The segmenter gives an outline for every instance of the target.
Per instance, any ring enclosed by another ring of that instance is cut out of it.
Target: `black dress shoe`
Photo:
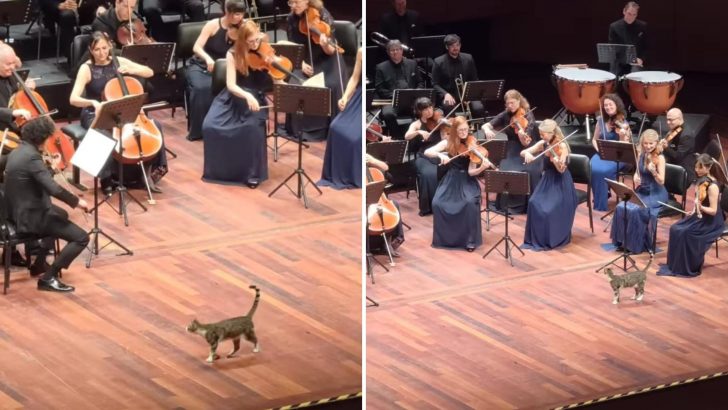
[[[473,247],[468,247],[466,249],[468,252],[472,252],[476,249]]]
[[[63,283],[55,277],[49,280],[42,279],[42,278],[38,280],[37,289],[42,291],[63,292],[71,292],[75,290],[74,286],[67,285]]]
[[[27,263],[25,259],[20,253],[18,250],[14,250],[11,255],[10,261],[11,265],[16,266],[23,266],[21,267],[27,266]],[[6,260],[5,259],[5,255],[3,253],[2,257],[2,261]]]
[[[44,273],[50,269],[50,265],[46,262],[44,262],[40,264],[36,262],[30,268],[30,275],[34,277]]]
[[[257,181],[248,181],[246,184],[249,188],[254,189],[255,189],[259,186],[259,182]]]

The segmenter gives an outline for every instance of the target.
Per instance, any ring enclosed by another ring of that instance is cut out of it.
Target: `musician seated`
[[[444,42],[447,52],[435,59],[432,72],[432,76],[433,86],[437,93],[439,106],[445,113],[449,113],[456,104],[460,102],[460,94],[463,90],[459,90],[456,81],[462,81],[463,84],[470,81],[478,81],[478,76],[476,66],[471,54],[461,52],[461,41],[459,36],[455,34],[450,34],[445,37]],[[470,108],[473,118],[484,118],[484,107],[481,101],[470,101]],[[460,110],[465,110],[465,107],[460,107]]]
[[[409,44],[411,37],[422,36],[422,29],[418,22],[419,16],[419,12],[407,9],[407,0],[392,0],[392,10],[382,15],[380,22],[380,30],[383,35],[390,39],[397,39],[405,44]]]
[[[152,37],[161,38],[164,24],[162,18],[162,13],[167,12],[177,12],[184,13],[189,19],[185,21],[197,22],[205,20],[205,13],[204,6],[201,0],[145,0],[142,13],[146,18],[149,24]]]
[[[387,52],[389,56],[389,60],[379,63],[376,67],[375,82],[375,98],[388,99],[392,100],[394,90],[399,89],[405,89],[424,88],[424,83],[421,78],[415,61],[403,57],[403,49],[400,40],[390,40],[387,44]],[[392,105],[387,105],[382,108],[381,115],[392,137],[399,140],[403,139],[404,135],[403,131],[399,126],[397,122],[397,114]]]
[[[59,35],[60,49],[62,55],[68,57],[70,50],[70,46],[76,31],[76,27],[78,23],[76,11],[78,6],[76,0],[38,0],[38,4],[43,14],[44,20],[43,24],[50,31],[52,35]],[[56,33],[56,24],[58,24],[60,33]]]
[[[130,9],[131,11],[131,15],[135,15],[134,11],[137,5],[137,0],[115,0],[114,6],[108,9],[108,10],[101,8],[102,12],[96,17],[92,23],[92,27],[93,31],[100,31],[106,33],[110,39],[114,41],[116,47],[120,47],[124,45],[119,41],[117,34],[118,29],[121,25],[121,23],[130,19]]]
[[[695,168],[696,159],[695,154],[695,136],[692,130],[686,127],[682,111],[678,108],[671,108],[666,115],[666,121],[669,128],[668,132],[660,142],[667,163],[678,165],[683,167],[688,172],[688,183],[690,184],[696,179]]]
[[[85,129],[90,127],[96,115],[96,111],[100,106],[105,87],[108,81],[117,77],[117,71],[122,74],[146,78],[153,77],[152,69],[122,57],[118,57],[118,69],[114,63],[110,51],[112,46],[108,35],[102,32],[94,32],[89,46],[90,58],[79,68],[70,97],[70,104],[81,108],[81,124]],[[147,172],[147,181],[150,189],[156,192],[162,192],[155,186],[167,171],[167,163],[164,149],[162,149],[157,156],[149,165],[149,172]],[[112,167],[108,162],[101,176],[102,187],[107,192],[112,188],[114,173],[117,169],[116,164]],[[125,184],[136,181],[144,184],[143,180],[139,181],[139,167],[135,165],[128,165],[129,169],[124,171]],[[160,124],[156,124],[158,129]]]

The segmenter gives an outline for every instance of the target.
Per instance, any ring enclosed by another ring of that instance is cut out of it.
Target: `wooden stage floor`
[[[623,291],[621,305],[611,304],[612,292],[605,275],[594,271],[617,254],[603,250],[600,245],[609,241],[608,234],[602,232],[606,224],[598,219],[604,213],[595,211],[595,234],[590,233],[586,205],[578,206],[571,244],[564,249],[547,252],[525,251],[525,257],[516,252],[514,268],[496,252],[482,260],[482,256],[504,233],[503,217],[498,217],[488,233],[483,226],[485,244],[472,253],[432,249],[432,216],[418,217],[416,198],[402,193],[391,196],[400,204],[404,221],[412,226],[389,274],[375,267],[376,284],[366,283],[367,294],[382,305],[367,308],[367,409],[457,409],[546,408],[728,369],[728,352],[725,348],[728,335],[728,247],[723,241],[719,260],[711,247],[702,276],[692,279],[656,277],[656,263],[665,262],[669,225],[677,219],[662,219],[658,230],[658,253],[648,276],[644,302],[636,304],[631,289]],[[522,214],[509,224],[510,234],[517,244],[522,244],[526,217]],[[636,258],[641,269],[649,256],[641,255]]]
[[[170,160],[170,171],[160,184],[165,193],[156,195],[157,204],[144,214],[136,204],[129,204],[129,228],[109,206],[102,206],[100,224],[103,230],[134,251],[134,256],[116,256],[119,249],[113,246],[104,249],[89,269],[84,268],[85,251],[64,274],[64,280],[78,288],[72,295],[37,292],[35,281],[22,269],[13,270],[9,294],[0,298],[0,364],[0,408],[137,409],[141,408],[236,409],[264,409],[356,392],[362,390],[361,243],[361,190],[339,191],[324,188],[321,197],[309,186],[310,210],[305,210],[301,202],[285,188],[269,199],[266,195],[295,168],[296,145],[283,146],[278,164],[269,156],[270,179],[256,189],[208,184],[201,181],[203,144],[185,141],[186,127],[183,111],[172,120],[167,109],[152,114],[163,123],[167,145],[180,156]],[[223,358],[211,365],[205,362],[209,348],[203,338],[186,332],[185,327],[194,317],[206,323],[245,314],[254,299],[249,284],[261,287],[261,302],[254,319],[262,351],[253,355],[251,345],[243,342],[237,358],[224,358],[232,344],[226,340],[218,350]],[[304,155],[304,168],[316,181],[320,174],[325,143],[313,143]],[[80,212],[71,211],[73,220],[90,229],[93,219],[85,221]],[[138,198],[146,198],[141,190],[133,191]],[[90,187],[90,178],[81,179]]]

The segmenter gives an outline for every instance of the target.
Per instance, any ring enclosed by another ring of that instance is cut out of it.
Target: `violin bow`
[[[728,176],[728,164],[726,161],[725,155],[724,155],[721,142],[720,137],[718,133],[716,133],[716,139],[717,139],[720,150],[720,156],[719,160],[722,160],[722,163],[719,163],[719,165],[722,165],[724,173]]]
[[[447,123],[447,119],[452,115],[461,104],[462,103],[457,103],[452,109],[445,117],[441,118],[439,123],[430,131],[430,135],[431,134],[437,130],[443,124]]]
[[[128,16],[128,24],[130,36],[130,39],[131,45],[134,45],[134,40],[133,29],[132,18],[133,18],[131,9],[130,4],[127,0]]]
[[[539,153],[538,155],[533,158],[534,161],[542,156],[547,152],[553,150],[553,147],[547,147],[549,148],[545,148],[543,152]],[[566,141],[567,140],[576,134],[579,130],[575,130],[570,134],[562,139],[559,143],[559,144]]]

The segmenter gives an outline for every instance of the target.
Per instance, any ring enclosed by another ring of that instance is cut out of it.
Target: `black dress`
[[[207,65],[205,61],[196,56],[190,58],[188,66],[185,72],[185,76],[187,85],[188,99],[189,132],[187,138],[190,141],[202,139],[202,124],[214,97],[211,92],[212,78],[212,74],[207,71]],[[208,38],[203,48],[208,55],[215,60],[225,58],[226,53],[234,43],[227,38],[227,30],[222,27],[221,18],[219,18],[218,23],[219,27],[216,33]]]
[[[480,213],[481,196],[480,187],[476,179],[468,174],[469,158],[462,156],[454,159],[449,163],[450,167],[437,189],[432,203],[433,217],[433,239],[432,246],[439,248],[449,248],[474,249],[482,244],[482,237]]]
[[[267,117],[267,109],[262,109],[255,113],[249,109],[246,100],[236,97],[225,87],[213,101],[202,127],[204,138],[204,169],[202,177],[203,181],[230,185],[259,184],[268,178],[265,124]],[[237,85],[256,96],[260,106],[265,105],[265,93],[272,89],[272,79],[266,71],[250,70],[247,76],[237,73]]]
[[[441,134],[438,128],[426,141],[422,141],[422,136],[417,136],[414,140],[420,143],[414,163],[416,169],[419,207],[419,215],[424,216],[432,213],[432,204],[438,183],[438,170],[440,158],[429,158],[424,155],[424,151],[441,141]]]

